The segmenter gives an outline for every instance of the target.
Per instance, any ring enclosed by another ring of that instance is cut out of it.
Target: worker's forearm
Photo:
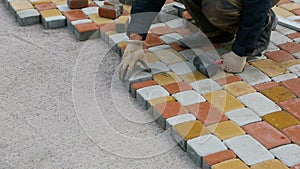
[[[154,19],[160,11],[165,2],[165,0],[135,0],[135,1],[132,7],[131,14],[131,21],[128,27],[128,31],[127,31],[129,35],[132,33],[136,34],[140,34],[145,40],[148,31]]]
[[[238,31],[236,35],[236,39],[234,43],[233,44],[232,51],[241,56],[250,56],[255,48],[255,45],[260,36],[262,30],[266,22],[267,17],[270,6],[270,0],[242,0],[243,7],[242,10],[240,24]]]

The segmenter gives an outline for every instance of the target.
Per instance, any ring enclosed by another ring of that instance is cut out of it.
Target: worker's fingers
[[[124,77],[124,80],[128,80],[130,77],[137,62],[133,62],[135,63],[130,63],[128,66],[127,70],[126,77]]]
[[[126,75],[128,67],[128,64],[125,63],[121,65],[119,73],[119,79],[122,81],[124,81],[124,79]]]
[[[145,60],[139,59],[141,60],[137,60],[144,66],[144,70],[150,73],[151,72],[151,68],[149,67]]]

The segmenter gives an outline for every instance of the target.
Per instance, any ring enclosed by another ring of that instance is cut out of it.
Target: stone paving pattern
[[[152,25],[144,45],[147,59],[152,69],[152,73],[142,72],[139,68],[126,86],[132,97],[136,98],[138,103],[145,109],[152,108],[153,117],[162,128],[172,130],[172,137],[199,167],[206,169],[241,169],[245,168],[258,169],[297,169],[300,165],[300,98],[300,43],[300,33],[279,25],[272,35],[270,46],[264,54],[265,58],[259,60],[251,61],[242,73],[234,74],[226,73],[221,70],[212,77],[208,77],[197,71],[191,62],[197,54],[204,54],[212,59],[218,51],[220,55],[230,50],[230,44],[216,44],[197,49],[186,49],[179,46],[177,40],[193,32],[185,20],[180,18],[168,17],[157,21]],[[128,38],[125,33],[128,25],[130,6],[124,5],[124,10],[120,17],[114,20],[98,16],[98,8],[105,6],[105,1],[89,1],[88,7],[81,9],[69,9],[66,0],[32,1],[24,0],[5,0],[4,2],[21,26],[42,23],[45,29],[53,29],[67,26],[78,40],[86,40],[99,37],[105,41],[121,56],[124,52]],[[300,22],[300,6],[299,1],[281,0],[274,9],[277,15],[282,16],[290,20]],[[191,20],[190,15],[179,2],[167,1],[162,12],[181,16],[185,19]]]

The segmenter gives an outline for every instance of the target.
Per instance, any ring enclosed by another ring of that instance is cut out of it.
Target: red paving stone
[[[216,80],[216,82],[222,86],[226,85],[227,84],[235,82],[240,81],[242,80],[240,76],[228,76],[230,77],[226,77],[221,79]]]
[[[114,22],[110,22],[112,23],[105,24],[104,23],[102,27],[101,25],[100,31],[103,32],[107,32],[114,31],[116,28],[116,23]]]
[[[286,35],[288,38],[292,39],[299,38],[300,36],[300,32],[295,32],[297,33],[294,33]]]
[[[299,164],[297,165],[296,165],[290,168],[293,169],[300,169],[300,164]]]
[[[188,48],[184,48],[179,45],[178,42],[174,42],[169,44],[171,47],[171,49],[172,47],[175,51],[180,52],[187,49]]]
[[[258,122],[246,125],[242,127],[246,132],[257,140],[264,146],[268,149],[271,149],[279,146],[282,145],[290,143],[290,141],[285,135],[275,128],[266,122],[262,121],[263,122]]]
[[[67,1],[67,3],[69,7],[69,8],[74,9],[79,9],[83,8],[88,7],[88,0],[71,0]]]
[[[203,123],[203,124],[208,125],[220,122],[227,121],[228,119],[221,111],[214,107],[211,103],[207,102],[203,102],[201,103],[190,105],[186,107],[189,111],[191,113],[195,115],[197,119]]]
[[[294,99],[290,99],[279,103],[279,106],[283,108],[285,110],[291,114],[299,120],[300,120],[300,98],[296,98]]]
[[[159,36],[162,35],[176,32],[174,30],[167,26],[161,26],[159,27],[158,27],[150,29],[150,32]]]
[[[300,14],[300,9],[297,9],[291,12],[294,13],[294,14],[299,16]]]
[[[279,83],[288,89],[292,92],[299,97],[300,97],[300,78],[295,78],[297,79],[292,79],[285,81],[281,81],[283,82]]]
[[[147,36],[146,40],[144,42],[144,46],[147,48],[155,46],[158,46],[164,44],[164,42],[156,35],[151,33],[150,32]]]
[[[152,80],[147,80],[149,81],[144,81],[132,84],[131,87],[131,93],[132,97],[133,97],[137,96],[134,94],[136,94],[136,90],[146,87],[156,85],[158,84],[156,82]]]
[[[188,11],[184,11],[182,14],[182,18],[186,19],[187,20],[191,20],[192,18]]]
[[[90,23],[84,23],[75,25],[75,27],[77,30],[77,31],[81,33],[95,30],[99,30],[98,29],[97,25],[93,22],[88,22]]]
[[[186,108],[182,106],[179,102],[168,102],[166,103],[165,103],[154,106],[154,109],[159,112],[162,116],[162,117],[166,119],[172,117],[182,114],[187,114],[188,112]]]
[[[204,157],[203,158],[203,159],[207,165],[211,166],[218,163],[228,160],[236,158],[236,154],[232,151],[230,150],[227,150],[223,151],[211,154]]]
[[[283,129],[282,131],[291,141],[299,145],[300,145],[300,125],[295,125],[297,126],[293,126]]]
[[[84,19],[88,19],[88,16],[83,13],[82,10],[78,9],[74,9],[76,10],[71,10],[63,12],[64,16],[71,22],[72,21]]]
[[[293,42],[287,42],[287,43],[279,45],[278,47],[283,50],[287,51],[288,53],[293,54],[299,52],[300,52],[300,44]]]
[[[295,59],[293,56],[285,51],[281,50],[278,51],[270,52],[264,54],[265,56],[274,61],[279,62],[283,62],[288,60]]]
[[[174,83],[163,86],[167,91],[171,94],[177,93],[183,91],[192,90],[192,88],[188,83],[184,82],[177,82],[179,83]]]
[[[265,90],[271,88],[279,86],[280,85],[276,82],[275,82],[271,81],[273,82],[268,82],[260,84],[254,86],[255,89],[260,92]]]
[[[193,34],[193,32],[189,29],[184,27],[181,27],[173,29],[179,34],[183,36],[185,36]]]
[[[52,9],[56,9],[56,6],[54,4],[50,3],[44,3],[40,4],[37,4],[33,6],[39,11]]]

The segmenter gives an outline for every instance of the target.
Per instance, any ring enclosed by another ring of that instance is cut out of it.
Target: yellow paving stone
[[[94,13],[96,14],[91,14],[87,16],[92,20],[92,21],[96,23],[96,25],[100,25],[110,23],[114,21],[112,19],[104,18],[99,16],[98,13]]]
[[[55,16],[62,16],[62,13],[57,9],[49,9],[51,10],[46,10],[40,11],[41,16],[44,18]]]
[[[170,96],[165,96],[167,97],[163,97],[152,99],[148,101],[149,103],[152,107],[156,105],[169,102],[176,101],[174,97]]]
[[[50,0],[36,0],[38,1],[33,1],[31,2],[33,5],[46,3],[50,3],[52,1]]]
[[[293,2],[289,3],[285,3],[278,6],[286,10],[291,11],[298,9],[300,9],[300,4],[299,4]]]
[[[247,94],[252,93],[257,91],[251,86],[247,83],[243,81],[237,81],[239,82],[235,82],[225,85],[224,88],[226,90],[232,95],[235,97],[237,97]]]
[[[131,6],[127,5],[123,5],[123,9],[129,13],[130,13],[131,9]]]
[[[176,63],[185,61],[185,60],[182,55],[181,55],[176,51],[173,49],[164,49],[166,50],[155,51],[154,53],[164,64],[169,65],[174,64]]]
[[[263,59],[265,60],[258,60],[250,63],[254,66],[263,72],[268,76],[270,77],[274,77],[285,73],[287,72],[287,70],[280,66],[280,64],[274,61],[267,59]]]
[[[34,9],[33,5],[28,1],[26,0],[15,0],[17,1],[10,2],[11,7],[12,7],[15,12],[21,11],[29,9]]]
[[[224,70],[220,69],[218,69],[217,73],[211,77],[209,77],[213,80],[218,80],[226,77],[233,76],[234,76],[234,74],[225,72]]]
[[[146,61],[149,63],[159,62],[160,61],[153,53],[147,52],[145,53]]]
[[[241,135],[243,135],[246,133],[238,125],[231,121],[224,121],[226,122],[217,123],[209,126],[206,128],[221,140],[224,140]]]
[[[300,60],[298,59],[293,59],[291,60],[285,61],[280,63],[281,66],[285,68],[295,65],[300,64]]]
[[[285,17],[296,16],[294,14],[282,8],[278,7],[276,7],[276,6],[272,8],[276,15],[283,16],[281,17]]]
[[[200,136],[209,134],[210,133],[208,129],[205,128],[205,127],[200,121],[196,120],[194,121],[190,121],[178,124],[173,127],[174,130],[185,140],[189,140]]]
[[[269,98],[276,103],[277,103],[290,99],[296,98],[296,97],[292,92],[285,88],[281,86],[275,86],[277,87],[273,87],[265,90],[261,92],[263,94]]]
[[[270,124],[276,128],[276,129],[281,130],[285,128],[299,124],[300,124],[300,122],[290,114],[285,111],[278,111],[280,112],[276,112],[268,114],[262,117],[262,119]]]
[[[211,167],[211,169],[249,169],[249,167],[239,159],[233,159],[229,160],[216,164]]]
[[[271,159],[273,160],[270,160],[254,165],[249,168],[253,169],[290,169],[286,166],[280,161],[276,159]]]
[[[162,73],[161,73],[153,75],[153,80],[157,82],[158,84],[163,86],[169,84],[183,81],[173,72],[164,72]]]
[[[188,73],[180,76],[180,78],[184,81],[188,83],[194,82],[200,80],[207,79],[207,76],[206,76],[198,71],[193,72],[189,73]]]
[[[67,0],[51,0],[52,3],[56,5],[67,4]]]
[[[204,98],[207,100],[218,109],[223,112],[226,112],[237,109],[244,108],[244,105],[239,101],[227,92],[223,90],[218,90],[220,91],[215,91],[204,95]]]

